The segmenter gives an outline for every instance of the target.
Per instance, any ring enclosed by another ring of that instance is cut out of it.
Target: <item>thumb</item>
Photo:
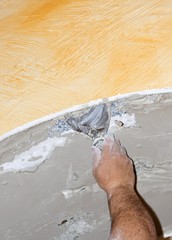
[[[94,169],[98,166],[99,162],[101,159],[101,150],[98,148],[94,146],[92,148],[92,153],[93,165],[93,169]]]

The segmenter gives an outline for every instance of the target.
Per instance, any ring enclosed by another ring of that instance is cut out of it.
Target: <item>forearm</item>
[[[115,189],[110,197],[108,201],[109,203],[109,209],[112,222],[111,231],[111,235],[110,239],[115,240],[119,239],[122,240],[155,240],[157,239],[156,235],[156,231],[152,219],[140,200],[137,195],[133,188],[129,186],[120,186]]]

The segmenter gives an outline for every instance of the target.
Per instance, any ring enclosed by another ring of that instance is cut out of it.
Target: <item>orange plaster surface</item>
[[[100,98],[111,96],[116,94],[157,88],[172,87],[172,0],[153,0],[147,1],[129,0],[72,0],[0,0],[0,135],[20,125],[66,108]]]

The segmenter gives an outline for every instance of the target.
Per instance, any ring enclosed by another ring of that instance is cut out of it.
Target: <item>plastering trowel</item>
[[[110,105],[109,103],[104,103],[92,108],[86,113],[81,116],[77,117],[70,117],[66,120],[67,122],[73,130],[84,133],[85,134],[90,137],[93,141],[93,144],[101,149],[104,137],[108,130],[111,116]]]

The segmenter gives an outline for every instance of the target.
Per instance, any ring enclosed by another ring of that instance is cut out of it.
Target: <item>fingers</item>
[[[112,136],[106,136],[104,140],[103,145],[102,151],[104,154],[108,154],[109,152],[109,154],[120,155],[126,155],[126,151],[124,147],[122,146],[121,145],[120,141],[117,139],[116,139],[114,135],[110,135]]]
[[[121,151],[121,147],[122,149],[120,141],[114,137],[114,141],[112,151],[114,153],[120,153]]]
[[[127,153],[126,150],[121,144],[120,140],[119,140],[115,138],[114,139],[114,144],[112,150],[113,154],[124,155],[128,154]]]
[[[127,151],[126,151],[125,147],[121,146],[121,149],[120,150],[123,155],[127,155]]]
[[[100,149],[96,147],[92,147],[92,152],[93,166],[93,170],[96,169],[101,159],[101,150]]]
[[[102,153],[100,149],[96,147],[92,147],[92,151],[93,165],[93,172],[95,168],[96,169],[99,164],[102,157],[104,156],[108,156],[104,158],[106,159],[112,159],[108,157],[111,155],[114,155],[119,157],[121,155],[126,155],[126,151],[124,147],[122,146],[121,145],[120,141],[113,136],[115,135],[110,135],[112,136],[106,136],[103,143]],[[103,155],[102,154],[103,152]]]
[[[103,153],[106,154],[109,152],[111,152],[112,149],[114,144],[114,140],[112,136],[106,136],[104,139],[102,150]]]

